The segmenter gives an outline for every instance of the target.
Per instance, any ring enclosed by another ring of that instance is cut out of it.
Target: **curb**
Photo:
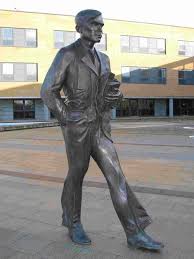
[[[27,124],[19,125],[14,125],[4,126],[0,126],[0,132],[7,131],[19,130],[28,129],[39,128],[50,127],[54,127],[59,126],[59,123],[57,122],[44,122],[40,123]]]

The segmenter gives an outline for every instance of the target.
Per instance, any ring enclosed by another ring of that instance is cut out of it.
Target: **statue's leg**
[[[87,127],[80,127],[75,124],[66,126],[61,128],[64,136],[67,156],[69,168],[67,176],[64,183],[64,186],[61,198],[61,202],[63,211],[63,225],[71,228],[74,223],[80,222],[81,212],[82,191],[82,187],[83,179],[88,169],[90,157],[90,140]]]
[[[109,188],[114,207],[127,235],[131,235],[137,233],[151,223],[151,219],[150,218],[130,188],[122,171],[116,151],[114,146],[112,142],[104,136],[99,137],[95,136],[93,140],[92,151],[92,156],[102,171],[107,181]]]

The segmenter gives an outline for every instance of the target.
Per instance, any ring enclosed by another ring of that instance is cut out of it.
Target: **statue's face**
[[[102,37],[102,29],[104,25],[102,16],[101,15],[93,19],[92,19],[83,25],[81,27],[79,31],[80,33],[81,38],[85,39],[89,41],[91,41],[95,43],[100,41]]]

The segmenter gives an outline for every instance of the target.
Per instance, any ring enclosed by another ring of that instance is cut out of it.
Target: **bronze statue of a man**
[[[144,232],[145,227],[152,223],[150,218],[130,188],[123,174],[116,151],[111,138],[110,117],[110,110],[122,96],[119,87],[120,83],[116,80],[110,70],[110,64],[108,56],[98,51],[94,48],[94,44],[100,41],[102,36],[103,20],[101,12],[94,10],[82,10],[75,16],[76,30],[80,34],[80,38],[72,44],[59,50],[47,74],[41,89],[41,97],[50,110],[56,117],[60,123],[65,142],[69,168],[68,174],[65,180],[61,200],[63,212],[62,219],[62,224],[68,228],[70,237],[73,242],[80,244],[90,244],[91,240],[85,232],[81,223],[81,215],[82,183],[89,166],[90,156],[94,159],[104,175],[107,181],[114,207],[126,234],[128,245],[138,248],[142,248],[152,250],[159,250],[163,247],[162,243],[155,241]],[[65,98],[61,98],[60,91],[63,90]]]

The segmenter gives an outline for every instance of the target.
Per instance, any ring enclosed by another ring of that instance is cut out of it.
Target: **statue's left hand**
[[[116,105],[118,101],[122,99],[123,95],[118,89],[116,90],[113,91],[115,92],[111,92],[107,93],[107,95],[105,97],[105,104],[107,104],[111,106],[114,105]]]
[[[123,95],[119,90],[120,84],[120,82],[116,79],[114,74],[113,73],[109,73],[108,75],[108,79],[105,88],[103,98],[104,104],[103,109],[109,109],[117,105],[118,102],[122,99]]]

